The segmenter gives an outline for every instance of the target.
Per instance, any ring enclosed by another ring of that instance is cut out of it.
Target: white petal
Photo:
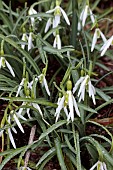
[[[60,15],[55,15],[55,18],[53,20],[53,28],[56,28],[60,23]]]
[[[0,137],[1,137],[4,131],[5,130],[1,130],[0,133]]]
[[[5,61],[7,66],[9,70],[13,77],[15,77],[15,74],[11,66],[7,61],[6,59]]]
[[[13,117],[18,126],[20,130],[24,133],[24,130],[19,120],[15,114],[14,113]]]
[[[62,13],[65,20],[68,25],[70,25],[70,22],[67,15],[64,10],[60,7],[59,7]]]
[[[96,29],[93,37],[91,49],[91,53],[93,51],[97,41],[97,37],[98,29]]]
[[[17,129],[16,131],[15,127],[13,127],[11,128],[13,132],[17,134]]]
[[[56,37],[55,37],[53,45],[54,49],[55,47],[56,49],[57,43]]]
[[[104,44],[107,40],[103,33],[100,31],[100,36],[101,34],[102,39],[104,42]]]
[[[47,13],[51,13],[55,11],[56,10],[56,6],[55,8],[46,12]]]
[[[68,99],[69,113],[67,120],[68,121],[69,121],[70,117],[73,122],[74,120],[74,115],[73,102],[72,95],[71,91],[67,91],[68,96],[69,95]]]
[[[30,115],[30,108],[27,108],[27,114],[29,119],[33,119],[32,118]]]
[[[90,17],[93,24],[95,21],[94,15],[93,14],[90,8],[89,7]]]
[[[95,168],[96,166],[97,168],[98,162],[96,162],[90,169],[90,170],[94,170]]]
[[[64,96],[63,96],[60,101],[57,108],[56,109],[55,115],[56,117],[56,122],[58,120],[59,116],[60,113],[62,108],[63,108],[64,100],[65,100]]]
[[[69,114],[68,113],[68,111],[66,105],[64,108],[64,111],[68,119]]]
[[[106,166],[105,162],[102,163],[103,165],[104,170],[107,170],[107,166]]]
[[[57,48],[60,49],[61,49],[61,40],[59,35],[58,34],[56,38],[57,40]]]
[[[42,117],[43,115],[43,114],[38,104],[34,103],[32,103],[33,107],[37,109],[39,112]]]
[[[75,92],[78,88],[78,87],[81,83],[83,81],[84,77],[80,77],[77,81],[73,89],[73,93],[75,93]]]
[[[105,43],[104,47],[103,46],[100,50],[104,50],[101,52],[101,56],[103,56],[111,44],[113,40],[113,36]],[[104,48],[104,49],[103,49],[103,48]]]
[[[73,104],[76,112],[79,117],[80,117],[80,113],[75,99],[73,95]]]
[[[12,129],[8,128],[8,134],[11,142],[14,148],[16,149],[16,145],[14,141],[14,139],[12,135],[11,130]]]
[[[24,84],[24,82],[25,78],[23,78],[18,88],[16,96],[17,98],[19,94],[21,89]]]
[[[47,82],[45,78],[45,75],[43,78],[43,83],[45,87],[47,93],[50,97],[50,92],[48,87]]]
[[[51,18],[49,18],[46,24],[45,31],[44,30],[45,34],[49,29],[49,28],[51,25]]]
[[[83,15],[82,24],[83,28],[85,25],[86,20],[88,13],[88,7],[89,9],[88,5],[86,5]]]
[[[28,39],[28,51],[35,46],[33,44],[32,41],[32,32],[30,32]]]
[[[16,112],[17,117],[21,118],[23,120],[27,121],[27,119],[22,116],[22,115],[17,112],[17,114]]]

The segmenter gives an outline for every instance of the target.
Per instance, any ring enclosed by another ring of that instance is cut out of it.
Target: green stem
[[[72,30],[71,39],[71,43],[76,49],[76,45],[77,33],[78,21],[77,12],[78,8],[78,4],[77,0],[72,0]]]

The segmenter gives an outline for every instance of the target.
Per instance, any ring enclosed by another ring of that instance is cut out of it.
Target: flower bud
[[[72,84],[71,80],[68,80],[67,83],[67,90],[72,90]]]

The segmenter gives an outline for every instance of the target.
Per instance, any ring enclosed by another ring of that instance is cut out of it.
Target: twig
[[[36,125],[34,125],[31,129],[29,140],[28,144],[32,144],[34,137],[36,129]],[[26,170],[30,156],[30,151],[27,151],[25,157],[24,167]]]

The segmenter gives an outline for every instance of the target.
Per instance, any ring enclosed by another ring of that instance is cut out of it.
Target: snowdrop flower
[[[96,22],[95,21],[95,19],[93,14],[89,6],[87,4],[84,9],[82,11],[80,15],[80,22],[78,22],[78,29],[80,32],[81,28],[81,22],[83,27],[85,26],[85,24],[86,20],[88,16],[89,13],[92,23]]]
[[[37,14],[37,11],[32,8],[34,7],[30,7],[29,11],[28,12],[29,15],[32,15]],[[30,17],[31,21],[31,25],[34,26],[34,21],[35,21],[34,17]]]
[[[46,12],[47,13],[53,13],[54,11],[54,16],[55,14],[53,21],[53,28],[55,28],[60,24],[60,20],[61,14],[62,14],[67,24],[70,25],[70,22],[67,15],[63,9],[58,5],[53,9]],[[47,32],[49,28],[50,27],[52,22],[51,23],[51,18],[48,19],[50,20],[48,20],[45,28],[45,32]]]
[[[7,66],[7,67],[14,78],[15,76],[15,74],[12,67],[9,63],[4,57],[0,57],[0,70],[2,66],[3,67]]]
[[[80,78],[76,83],[73,89],[73,93],[75,93],[75,92],[79,87],[78,95],[79,99],[79,103],[82,99],[84,102],[85,94],[85,90],[88,88],[89,97],[91,97],[95,106],[96,103],[95,98],[95,92],[96,94],[95,89],[91,82],[89,75],[85,75],[87,76],[81,77]]]
[[[33,33],[31,32],[29,33],[28,42],[28,51],[32,48],[34,47],[33,42],[32,44],[33,38]]]
[[[54,48],[58,47],[57,48],[57,49],[61,49],[61,42],[60,35],[58,34],[56,34],[53,45]]]
[[[67,117],[67,121],[69,121],[71,118],[71,121],[74,121],[74,109],[76,113],[80,118],[80,113],[75,99],[71,91],[72,84],[70,80],[68,80],[67,84],[67,88],[69,83],[70,85],[69,89],[68,87],[66,93],[66,94],[61,97],[58,98],[58,103],[57,101],[58,107],[57,106],[55,114],[56,118],[56,122],[57,122],[60,115],[61,110],[63,109]],[[68,110],[67,108],[68,105]]]
[[[37,14],[37,12],[34,8],[33,10],[33,7],[31,6],[28,12],[28,15],[32,15]],[[34,26],[34,24],[35,20],[33,16],[30,17],[31,21],[31,25]],[[41,21],[42,19],[40,17],[36,17]]]
[[[28,38],[27,34],[25,33],[23,33],[22,38],[21,40],[25,42],[27,42]],[[21,44],[21,48],[24,49],[25,49],[25,44]]]
[[[94,170],[96,166],[97,168],[97,170],[107,170],[107,168],[105,162],[98,161],[98,162],[93,165],[90,169],[90,170]]]
[[[91,51],[92,52],[93,51],[98,38],[100,38],[101,37],[104,42],[104,44],[107,40],[104,35],[100,30],[98,27],[95,31],[92,42]]]
[[[44,74],[43,73],[39,75],[38,78],[43,87],[45,87],[45,89],[48,95],[50,96],[50,93],[47,82]]]
[[[100,51],[101,51],[101,55],[102,57],[110,46],[111,45],[113,45],[113,36],[110,36],[112,37],[108,39],[101,48]]]

